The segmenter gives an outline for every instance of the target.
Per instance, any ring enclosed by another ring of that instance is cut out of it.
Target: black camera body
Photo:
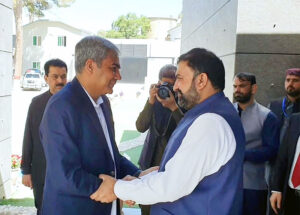
[[[166,98],[170,97],[169,92],[171,92],[175,97],[175,92],[173,90],[173,86],[167,82],[166,82],[162,83],[163,84],[157,86],[158,88],[158,93],[157,91],[158,96],[162,99],[166,99]]]

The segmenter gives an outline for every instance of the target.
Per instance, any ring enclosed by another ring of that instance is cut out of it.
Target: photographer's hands
[[[149,92],[149,103],[153,105],[154,104],[156,100],[156,96],[158,89],[156,86],[156,84],[152,84],[150,87]]]
[[[169,95],[170,97],[165,98],[167,99],[161,99],[156,93],[156,98],[163,106],[164,107],[168,108],[169,109],[173,112],[178,109],[178,107],[176,103],[175,98],[172,92],[170,91],[169,90]]]

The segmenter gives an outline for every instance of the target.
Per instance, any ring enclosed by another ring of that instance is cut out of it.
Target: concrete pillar
[[[12,10],[13,4],[11,0],[0,0],[0,66],[0,131],[0,197],[1,199],[10,197],[10,180],[11,158],[11,106],[12,78],[13,74],[12,67],[12,40],[13,12]]]

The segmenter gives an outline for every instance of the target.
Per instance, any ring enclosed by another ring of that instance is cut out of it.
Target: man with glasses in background
[[[24,136],[23,140],[22,157],[21,169],[23,174],[22,178],[22,182],[25,186],[30,187],[33,191],[35,203],[35,207],[37,208],[37,214],[41,214],[40,213],[42,202],[44,183],[46,168],[46,164],[45,157],[42,145],[40,140],[39,133],[39,128],[46,105],[51,96],[55,94],[61,90],[66,84],[67,80],[67,65],[62,60],[58,59],[51,59],[45,63],[44,67],[45,73],[44,77],[46,82],[49,86],[49,90],[40,95],[33,98],[29,108],[25,128]]]

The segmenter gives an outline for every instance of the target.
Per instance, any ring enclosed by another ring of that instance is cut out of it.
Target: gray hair
[[[85,64],[88,59],[91,59],[96,62],[97,66],[100,67],[102,62],[107,56],[110,52],[117,55],[119,54],[119,49],[111,42],[105,39],[98,36],[87,36],[82,39],[76,44],[75,49],[75,68],[76,74],[77,74],[81,73],[83,68],[84,68]]]
[[[174,80],[176,79],[175,75],[177,68],[177,67],[171,64],[168,64],[164,66],[160,69],[159,76],[159,80],[162,80],[162,78],[169,78]]]

